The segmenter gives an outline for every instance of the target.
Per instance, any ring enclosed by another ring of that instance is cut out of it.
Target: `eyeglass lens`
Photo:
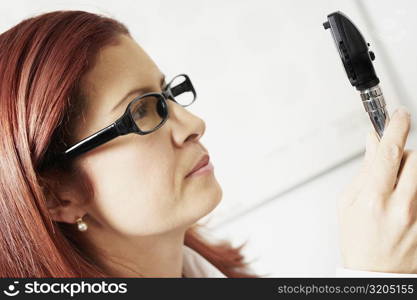
[[[187,84],[182,84],[188,79],[184,76],[180,75],[173,78],[170,84],[172,91],[173,94],[176,95],[174,98],[176,102],[183,106],[187,106],[191,104],[194,100],[195,96],[190,88]]]
[[[162,96],[150,95],[151,96],[146,96],[132,103],[130,110],[132,117],[139,129],[144,132],[151,131],[161,123],[166,118],[167,114],[166,104],[164,105]],[[191,89],[186,87],[187,85],[181,85],[187,78],[182,75],[177,76],[171,81],[170,86],[174,95],[174,100],[179,104],[183,106],[187,106],[193,103],[195,97]]]

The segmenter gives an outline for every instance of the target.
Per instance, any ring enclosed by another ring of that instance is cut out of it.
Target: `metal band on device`
[[[361,91],[360,95],[362,99],[362,102],[366,111],[367,111],[371,121],[378,135],[379,141],[382,136],[385,128],[388,124],[389,120],[389,116],[386,110],[386,104],[380,87],[377,85],[373,87],[362,91]]]

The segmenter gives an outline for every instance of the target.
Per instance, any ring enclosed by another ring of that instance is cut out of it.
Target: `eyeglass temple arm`
[[[132,132],[132,123],[127,110],[120,118],[113,123],[106,127],[87,137],[69,148],[63,153],[64,159],[69,159],[76,156],[88,151],[107,142],[116,137]]]
[[[73,157],[77,156],[107,142],[112,139],[120,135],[121,135],[117,129],[116,122],[108,126],[93,134],[89,136],[67,149],[63,154],[63,159],[69,159]]]
[[[60,159],[64,160],[69,159],[88,151],[109,141],[114,138],[118,137],[118,136],[127,134],[134,131],[134,124],[130,117],[127,109],[123,115],[113,123],[106,127],[87,137],[69,148],[64,152],[60,154]]]

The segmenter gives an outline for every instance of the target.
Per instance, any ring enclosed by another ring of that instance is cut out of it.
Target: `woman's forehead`
[[[159,83],[162,74],[156,64],[137,42],[127,36],[121,35],[119,45],[112,45],[104,48],[97,54],[97,58],[94,66],[84,77],[84,87],[89,98],[98,99],[105,102],[110,101],[110,103],[100,103],[103,105],[112,105],[118,96],[120,99],[128,91],[134,88],[139,88],[139,85],[147,86],[151,86]],[[107,99],[106,95],[111,95],[111,99]]]
[[[155,63],[139,44],[132,39],[124,35],[119,38],[120,42],[118,45],[114,45],[103,48],[98,55],[96,63],[88,77],[89,81],[101,82],[102,84],[121,83],[132,79],[136,81],[140,79],[143,81],[157,81],[161,76],[161,72]]]

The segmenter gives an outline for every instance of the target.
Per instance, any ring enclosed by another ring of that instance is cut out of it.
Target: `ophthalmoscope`
[[[350,82],[360,93],[363,105],[376,131],[379,140],[382,138],[383,132],[389,121],[389,116],[386,109],[386,105],[381,88],[379,86],[379,79],[376,75],[372,62],[375,58],[375,54],[369,50],[370,44],[366,42],[364,38],[358,29],[348,17],[341,12],[338,11],[327,15],[327,21],[323,23],[324,28],[330,30],[337,49]]]

